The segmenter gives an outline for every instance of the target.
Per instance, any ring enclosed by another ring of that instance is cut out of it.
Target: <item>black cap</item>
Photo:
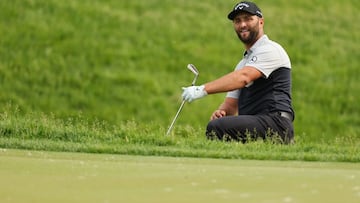
[[[261,18],[263,17],[263,14],[262,14],[260,9],[259,8],[256,4],[252,2],[243,1],[238,3],[234,6],[234,7],[232,11],[227,15],[228,19],[233,20],[237,14],[241,12],[245,12],[249,13],[253,15],[256,15]]]

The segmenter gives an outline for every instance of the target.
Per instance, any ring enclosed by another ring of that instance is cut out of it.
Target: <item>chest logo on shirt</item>
[[[255,63],[257,61],[257,57],[255,56],[253,56],[249,62],[250,63]]]

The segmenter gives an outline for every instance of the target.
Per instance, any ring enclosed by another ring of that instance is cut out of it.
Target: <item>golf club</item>
[[[185,103],[185,100],[183,100],[173,120],[167,131],[166,136],[167,134],[168,136],[171,131],[174,125],[174,124],[178,117]],[[195,76],[191,84],[193,86],[194,86],[197,79],[199,75],[199,73],[195,66],[192,64],[188,64],[187,67]]]

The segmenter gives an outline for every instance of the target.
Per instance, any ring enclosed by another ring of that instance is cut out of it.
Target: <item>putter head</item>
[[[187,68],[197,76],[199,75],[199,72],[196,67],[192,64],[188,64]]]

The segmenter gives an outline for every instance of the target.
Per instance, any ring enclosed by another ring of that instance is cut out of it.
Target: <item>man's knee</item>
[[[212,140],[217,139],[222,139],[222,135],[221,137],[222,132],[220,130],[219,122],[216,121],[218,120],[211,120],[208,124],[206,130],[206,136],[207,138]]]
[[[239,134],[234,132],[229,132],[228,133],[229,129],[228,130],[225,124],[224,126],[224,121],[221,119],[216,119],[209,122],[206,129],[206,137],[211,140],[215,140],[232,141],[234,140],[239,141],[237,134]]]

